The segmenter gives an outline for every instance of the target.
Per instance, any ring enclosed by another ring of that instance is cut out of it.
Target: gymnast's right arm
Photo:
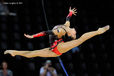
[[[24,34],[25,37],[31,39],[36,37],[40,37],[45,35],[45,33],[41,33],[43,32],[32,35]]]
[[[32,35],[24,34],[24,36],[30,39],[38,37],[41,37],[47,35],[53,35],[55,34],[51,31],[53,30],[47,30],[49,31],[45,31]]]

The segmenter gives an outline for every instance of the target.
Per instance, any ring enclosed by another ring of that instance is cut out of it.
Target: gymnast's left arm
[[[72,10],[70,6],[69,10],[69,13],[66,18],[66,21],[64,25],[68,27],[70,27],[70,18],[73,16],[71,15],[75,15],[75,17],[77,12],[75,11],[78,9],[74,8]]]

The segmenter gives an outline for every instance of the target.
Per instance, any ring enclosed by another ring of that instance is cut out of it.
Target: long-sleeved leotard
[[[69,28],[67,26],[64,25],[58,25],[53,28],[54,32],[56,30],[57,31],[57,34],[56,35],[53,33],[53,31],[50,30],[49,31],[46,31],[33,35],[33,38],[35,38],[35,37],[41,37],[41,36],[50,35],[49,37],[50,37],[50,43],[51,45],[50,45],[50,50],[52,50],[54,53],[56,53],[57,55],[62,55],[63,54],[58,51],[57,46],[58,44],[65,41],[62,40],[62,36],[64,36],[67,33],[67,28]],[[68,16],[66,17],[66,21],[70,21],[70,19],[72,15],[72,12],[69,12]],[[59,35],[60,37],[58,38],[57,35]],[[61,36],[59,34],[61,34]],[[63,32],[63,31],[65,31]],[[62,32],[61,31],[62,31]],[[63,33],[63,34],[62,34]]]
[[[71,25],[68,24],[64,24],[62,25],[58,25],[53,28],[53,30],[45,31],[38,33],[32,36],[34,37],[32,38],[39,37],[47,35],[56,35],[54,36],[63,35],[57,38],[61,38],[61,37],[65,35],[63,34],[66,34],[68,29],[70,28],[67,28]],[[69,22],[72,15],[72,12],[69,12],[68,16],[66,18],[66,22]],[[55,31],[56,31],[56,32],[55,33]],[[63,33],[63,31],[64,31],[64,32]]]

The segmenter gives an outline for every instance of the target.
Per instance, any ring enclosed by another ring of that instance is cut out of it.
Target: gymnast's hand
[[[24,34],[24,36],[30,39],[32,39],[34,37],[31,35]]]
[[[74,8],[72,10],[70,6],[69,11],[69,12],[73,12],[71,13],[76,16],[77,11],[76,10],[78,9]]]

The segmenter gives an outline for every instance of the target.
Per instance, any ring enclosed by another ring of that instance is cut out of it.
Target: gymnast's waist
[[[50,50],[51,50],[58,55],[62,55],[62,52],[61,54],[57,48],[57,45],[62,42],[65,42],[61,39],[57,39],[59,40],[55,40],[55,41],[50,48]]]

